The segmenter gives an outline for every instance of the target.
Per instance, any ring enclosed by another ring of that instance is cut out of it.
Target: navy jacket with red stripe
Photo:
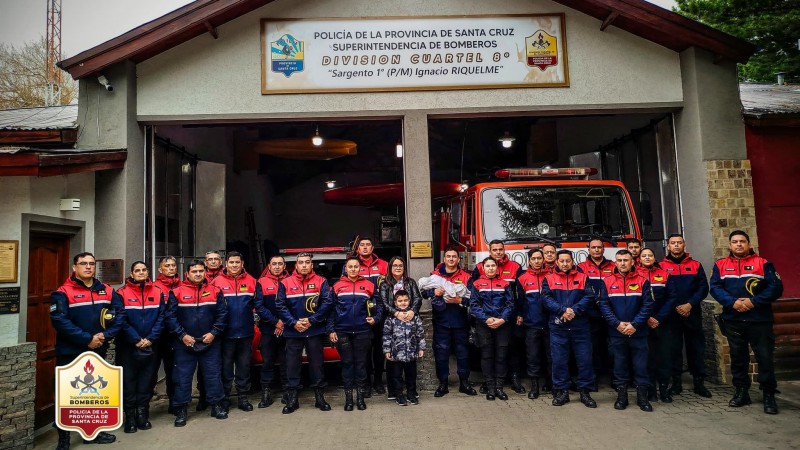
[[[263,331],[276,325],[279,319],[278,311],[276,305],[276,299],[281,280],[289,276],[286,272],[277,277],[273,275],[267,270],[265,274],[257,281],[255,289],[255,297],[254,304],[255,310],[259,317],[259,328]]]
[[[116,336],[122,329],[125,318],[125,312],[121,297],[108,285],[94,279],[91,287],[87,287],[83,282],[76,278],[73,272],[69,279],[51,294],[51,302],[50,315],[52,323],[56,331],[56,338],[55,351],[57,355],[77,355],[89,350],[88,345],[95,334],[102,332],[105,336],[105,340],[102,346],[94,351],[102,354],[107,350],[110,340]],[[100,317],[103,308],[113,310],[116,316],[106,329],[102,329]]]
[[[545,276],[551,272],[543,268],[537,271],[529,267],[517,280],[517,286],[516,315],[523,317],[523,325],[528,328],[535,328],[542,329],[547,328],[547,321],[549,313],[545,307],[543,298],[541,294],[541,286]]]
[[[327,332],[348,333],[368,333],[372,326],[366,321],[367,317],[373,317],[376,323],[380,321],[382,316],[383,305],[378,291],[373,282],[363,277],[359,276],[354,282],[347,277],[343,277],[333,285],[332,293],[333,311],[330,316],[327,325]],[[372,305],[368,309],[368,302]]]
[[[290,276],[281,281],[276,301],[276,305],[280,318],[285,323],[284,336],[290,338],[310,337],[326,333],[326,323],[332,307],[331,290],[325,278],[312,271],[305,277],[296,271]],[[295,329],[294,325],[302,318],[308,318],[312,326],[302,333]],[[316,311],[313,310],[312,302],[318,305]],[[314,297],[318,297],[315,302]]]
[[[167,313],[167,323],[170,330],[179,340],[188,335],[198,339],[210,332],[216,337],[224,332],[227,321],[227,305],[221,291],[216,287],[211,285],[204,279],[202,283],[198,285],[186,280],[170,292]]]
[[[514,305],[512,293],[512,288],[509,282],[497,276],[489,278],[484,274],[474,281],[470,287],[469,312],[478,321],[482,323],[491,317],[503,319],[507,322],[511,321],[514,314]]]
[[[244,270],[237,276],[228,275],[227,270],[223,270],[210,284],[220,290],[226,301],[228,312],[224,336],[231,339],[253,337],[255,322],[253,312],[256,280]]]
[[[546,275],[542,283],[542,294],[545,300],[545,305],[551,315],[549,326],[551,330],[583,328],[589,329],[588,311],[595,301],[595,294],[589,283],[586,275],[573,268],[566,273],[557,268],[553,273]],[[576,316],[570,321],[562,321],[560,316],[564,314],[567,308],[571,308]]]
[[[117,291],[122,300],[125,310],[125,320],[123,324],[121,337],[129,344],[135,344],[144,338],[154,343],[158,341],[164,329],[164,323],[166,311],[166,297],[163,291],[149,279],[145,281],[137,283],[132,278],[128,278],[125,285]]]
[[[659,263],[656,263],[649,268],[641,265],[636,268],[637,272],[647,279],[650,283],[651,288],[654,301],[654,306],[650,317],[653,317],[661,323],[669,319],[675,306],[675,298],[674,285],[670,280],[669,274],[661,267]]]
[[[662,268],[666,271],[674,284],[675,306],[679,306],[688,303],[692,305],[691,314],[700,314],[700,302],[707,297],[709,291],[709,287],[705,272],[701,263],[693,259],[686,252],[682,258],[675,259],[668,255],[660,264]]]
[[[604,288],[600,296],[600,310],[609,326],[609,332],[611,337],[622,337],[639,338],[646,337],[648,333],[647,321],[651,316],[653,310],[654,302],[649,281],[642,275],[634,270],[624,275],[616,271],[613,276],[604,279]],[[636,330],[633,335],[629,336],[624,335],[615,328],[622,322],[630,322]]]
[[[761,322],[773,322],[772,303],[782,295],[783,289],[783,284],[772,263],[754,253],[750,254],[742,259],[731,256],[717,260],[714,267],[711,282],[711,294],[723,307],[722,318],[726,320]],[[737,298],[750,298],[755,308],[745,312],[738,312],[732,307]]]
[[[590,317],[601,317],[598,303],[600,294],[604,288],[604,279],[613,275],[616,268],[615,263],[603,257],[602,262],[598,265],[590,258],[577,265],[578,270],[587,275],[590,285],[594,291],[596,296],[596,300],[593,306],[588,312]]]

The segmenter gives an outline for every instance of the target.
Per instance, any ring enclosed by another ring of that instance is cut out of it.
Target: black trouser
[[[525,371],[523,369],[527,367],[525,363],[526,357],[526,353],[525,328],[522,326],[517,326],[515,322],[509,324],[510,330],[509,335],[508,358],[508,376],[524,376]]]
[[[416,359],[408,362],[394,361],[389,365],[390,371],[390,387],[395,394],[400,395],[403,391],[403,378],[405,375],[405,380],[406,394],[410,396],[416,395],[417,391],[416,387],[417,375],[417,364]]]
[[[650,385],[647,363],[648,359],[648,341],[646,337],[639,337],[633,338],[626,336],[618,336],[610,335],[609,345],[614,361],[614,386],[628,386],[631,378],[630,374],[632,369],[634,376],[634,381],[638,387],[645,387]]]
[[[663,385],[669,383],[672,372],[672,354],[671,321],[667,320],[660,323],[657,328],[649,330],[648,340],[649,352],[648,365],[651,382],[656,382]]]
[[[549,377],[549,368],[552,364],[549,339],[549,333],[548,329],[529,328],[525,328],[525,341],[527,356],[527,376],[532,378],[545,377]]]
[[[173,379],[174,357],[174,344],[175,336],[169,333],[163,333],[160,340],[154,349],[157,355],[156,369],[153,373],[153,386],[157,385],[158,369],[163,361],[165,376],[166,393],[168,397],[171,406],[173,401],[175,388]]]
[[[323,338],[322,334],[308,337],[286,337],[286,355],[285,359],[287,368],[288,388],[296,390],[300,388],[302,357],[302,352],[305,347],[309,363],[310,385],[311,388],[325,388],[323,365]]]
[[[728,320],[723,320],[721,329],[727,338],[730,349],[732,381],[735,387],[749,388],[752,382],[749,375],[750,353],[750,347],[755,355],[758,366],[758,374],[757,378],[761,390],[772,393],[776,391],[777,385],[774,370],[774,357],[775,337],[773,333],[773,322],[752,322]]]
[[[155,372],[157,372],[159,360],[156,348],[153,349],[153,353],[144,357],[138,357],[136,353],[136,347],[130,344],[118,342],[116,349],[116,365],[123,367],[123,405],[125,410],[140,407],[149,406],[153,393],[154,385],[153,381]]]
[[[369,357],[371,341],[371,337],[369,332],[359,333],[337,333],[338,340],[336,344],[341,360],[341,365],[342,381],[345,389],[353,389],[354,387],[363,388],[367,387],[367,360]]]
[[[693,307],[688,317],[681,316],[674,311],[669,319],[672,323],[672,376],[679,377],[683,371],[683,350],[685,346],[688,368],[693,377],[705,378],[706,374],[704,361],[705,345],[705,337],[702,326],[702,312],[699,305],[697,307]]]
[[[384,319],[372,326],[371,351],[370,349],[371,358],[368,358],[367,372],[368,376],[372,376],[375,384],[379,383],[385,371],[385,357],[382,350],[383,340],[383,334]]]
[[[469,351],[468,347],[469,335],[469,328],[452,328],[440,325],[434,322],[433,337],[433,347],[437,379],[442,383],[447,383],[449,375],[449,364],[451,349],[455,351],[457,366],[457,373],[459,380],[468,381],[470,372],[469,365]]]
[[[222,341],[222,380],[225,396],[228,397],[231,393],[234,380],[236,389],[238,395],[245,395],[250,389],[250,364],[252,353],[252,336],[240,338],[224,338]]]
[[[483,374],[486,379],[498,379],[502,380],[505,376],[507,371],[507,362],[510,328],[508,324],[504,324],[496,329],[492,329],[483,323],[476,324],[476,333],[481,351],[481,367]]]
[[[605,374],[610,372],[609,361],[611,358],[609,350],[609,342],[608,323],[601,317],[589,316],[589,321],[592,344],[592,366],[596,376]]]
[[[285,389],[288,383],[286,374],[285,353],[285,339],[274,335],[275,326],[270,327],[263,327],[261,330],[259,349],[263,362],[260,377],[261,389],[268,388],[274,379],[275,367],[276,361],[279,365],[280,376],[282,388]]]

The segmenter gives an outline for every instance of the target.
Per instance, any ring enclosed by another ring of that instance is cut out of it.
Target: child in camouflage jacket
[[[425,344],[423,325],[421,319],[410,310],[410,297],[407,291],[399,290],[394,295],[394,300],[398,313],[394,316],[390,316],[385,320],[383,338],[383,351],[387,360],[391,362],[390,367],[390,382],[395,393],[398,405],[405,406],[408,402],[418,405],[419,399],[416,388],[417,370],[416,360],[424,355]],[[403,378],[405,374],[406,395],[403,394]]]

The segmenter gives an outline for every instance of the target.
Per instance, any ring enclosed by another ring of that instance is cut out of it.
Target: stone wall
[[[36,386],[36,343],[24,343],[17,345],[0,348],[0,449],[32,449],[34,445],[34,402]]]
[[[715,259],[723,258],[729,254],[729,233],[740,228],[749,234],[752,248],[757,251],[758,242],[750,160],[711,160],[705,161],[712,223],[713,255]],[[722,334],[714,316],[721,313],[721,306],[710,297],[703,304],[703,325],[706,336],[706,348],[705,363],[710,380],[719,383],[730,383],[730,355],[727,340]],[[757,374],[757,365],[751,353],[751,363],[750,370],[751,378],[755,381]],[[706,267],[707,274],[710,278],[713,267]]]
[[[417,372],[418,370],[417,386],[418,390],[423,390],[430,391],[435,390],[438,385],[438,381],[436,377],[434,356],[433,351],[433,334],[432,309],[427,309],[423,308],[420,312],[420,317],[422,321],[425,332],[426,349],[423,358],[417,361]]]

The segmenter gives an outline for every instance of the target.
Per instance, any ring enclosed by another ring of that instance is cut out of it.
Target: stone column
[[[433,237],[428,138],[427,115],[423,112],[410,112],[404,115],[403,126],[403,166],[405,198],[405,242],[418,241],[432,242]],[[416,279],[429,274],[433,265],[433,258],[412,259],[408,257],[408,272],[410,276]]]
[[[0,449],[32,449],[34,445],[35,411],[34,406],[36,387],[36,343],[23,343],[18,345],[0,348]]]
[[[682,110],[675,114],[676,145],[684,231],[688,249],[694,258],[700,261],[710,277],[715,259],[727,254],[727,234],[734,229],[743,228],[755,238],[755,217],[744,133],[735,62],[726,60],[716,61],[710,52],[692,46],[680,54],[684,102]],[[710,297],[703,302],[703,322],[706,333],[706,363],[711,382],[729,382],[729,357],[726,344],[713,317],[720,312],[719,304]]]

